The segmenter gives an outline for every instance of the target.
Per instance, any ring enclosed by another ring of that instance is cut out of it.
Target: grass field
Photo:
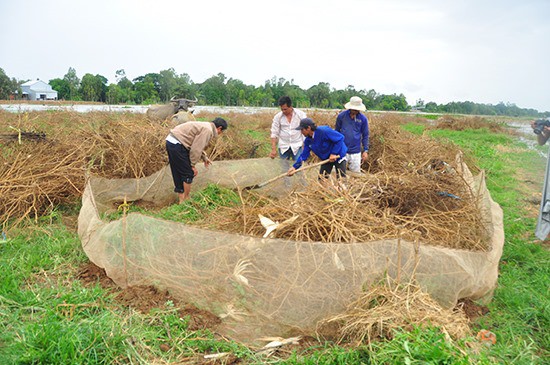
[[[488,347],[471,345],[478,343],[474,337],[450,342],[439,329],[427,327],[395,332],[393,340],[355,346],[311,341],[286,349],[268,357],[254,349],[224,339],[209,330],[195,324],[192,313],[182,317],[179,303],[169,300],[146,310],[120,301],[120,291],[97,281],[82,280],[82,269],[88,262],[74,228],[79,206],[60,206],[0,241],[0,364],[200,364],[204,363],[235,364],[441,364],[546,364],[550,355],[550,255],[548,243],[535,240],[533,235],[546,161],[537,152],[528,148],[514,135],[482,129],[451,130],[426,128],[425,124],[412,122],[401,127],[416,134],[426,133],[435,138],[449,140],[461,147],[468,158],[485,171],[488,186],[493,198],[504,209],[505,246],[500,265],[499,283],[485,315],[480,315],[471,325],[474,333],[485,328],[497,335],[496,345]],[[229,353],[218,361],[204,359],[203,354]]]

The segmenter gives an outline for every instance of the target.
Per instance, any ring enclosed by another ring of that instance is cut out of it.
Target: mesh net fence
[[[105,269],[108,275],[120,286],[153,285],[170,291],[172,295],[210,311],[222,319],[221,332],[228,337],[248,343],[262,336],[289,336],[299,334],[324,334],[318,324],[341,313],[364,291],[387,277],[406,282],[412,278],[443,307],[450,308],[463,298],[485,301],[490,299],[497,282],[498,266],[504,242],[502,210],[491,198],[484,181],[483,174],[474,177],[463,163],[460,173],[477,199],[489,237],[487,251],[453,249],[401,237],[367,242],[343,243],[306,242],[258,237],[205,229],[131,212],[116,221],[105,221],[100,217],[125,201],[144,201],[161,207],[176,202],[170,170],[166,167],[152,175],[141,179],[111,179],[92,177],[88,179],[83,195],[78,227],[84,250],[92,262]],[[281,173],[280,161],[265,159],[220,161],[206,169],[199,167],[199,176],[193,184],[194,191],[211,183],[231,188],[241,188],[261,183]],[[274,196],[283,196],[291,189],[304,188],[301,179],[281,179],[257,191]]]

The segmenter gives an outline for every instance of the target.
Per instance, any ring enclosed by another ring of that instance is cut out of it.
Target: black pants
[[[182,144],[176,144],[166,141],[166,149],[168,154],[169,162],[171,170],[176,193],[184,193],[183,182],[190,184],[193,182],[194,174],[190,161],[189,150],[185,148]]]
[[[321,166],[319,172],[320,177],[323,177],[328,178],[334,167],[336,170],[336,174],[337,178],[346,177],[346,160],[342,160],[341,162],[336,161],[334,162],[329,162],[322,165]]]

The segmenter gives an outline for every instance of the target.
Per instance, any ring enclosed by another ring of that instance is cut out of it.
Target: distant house
[[[58,96],[57,91],[53,90],[51,86],[47,83],[40,80],[34,81],[29,81],[21,85],[22,95],[22,99],[27,100],[57,100]]]

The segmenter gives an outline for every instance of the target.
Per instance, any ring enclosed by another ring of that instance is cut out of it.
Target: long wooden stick
[[[289,176],[287,172],[284,173],[279,175],[275,177],[261,183],[250,186],[243,188],[243,190],[247,190],[256,189],[263,187],[271,183],[287,176]],[[331,160],[327,159],[316,163],[303,166],[297,169],[296,170],[294,174],[302,171],[328,163]]]

